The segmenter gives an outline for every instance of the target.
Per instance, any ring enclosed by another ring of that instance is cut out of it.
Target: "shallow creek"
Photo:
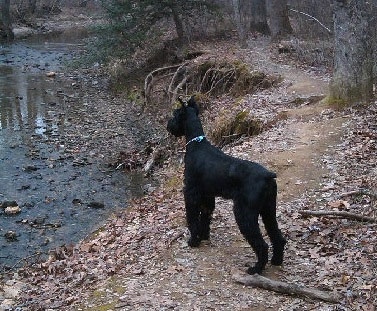
[[[87,97],[79,87],[75,92],[75,109],[68,108],[67,87],[72,87],[74,83],[63,84],[55,75],[63,70],[64,65],[82,48],[82,36],[61,36],[39,37],[0,46],[0,203],[4,206],[0,210],[0,273],[5,269],[22,265],[26,261],[30,262],[47,255],[49,250],[64,244],[75,243],[97,229],[114,212],[125,207],[127,197],[141,194],[143,180],[137,176],[132,178],[121,172],[111,169],[88,151],[84,152],[76,151],[74,145],[67,142],[67,131],[72,130],[71,125],[81,107],[86,104]],[[15,201],[20,208],[19,213],[7,214],[3,203],[9,201]]]

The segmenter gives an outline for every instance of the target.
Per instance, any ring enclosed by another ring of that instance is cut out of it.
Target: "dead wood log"
[[[143,168],[144,175],[147,176],[150,172],[154,166],[156,162],[161,156],[163,151],[161,148],[158,148],[154,149],[150,156],[150,157],[145,164]]]
[[[312,288],[309,288],[298,284],[279,281],[273,280],[257,274],[251,275],[246,274],[240,271],[235,271],[232,275],[233,279],[238,283],[248,286],[256,287],[281,293],[290,295],[294,295],[301,296],[313,299],[320,300],[332,303],[339,303],[339,294],[327,292]]]
[[[377,222],[377,219],[373,217],[366,216],[345,211],[320,211],[302,210],[304,211],[299,211],[300,214],[304,216],[333,216],[354,220],[365,222],[373,222],[373,223]]]

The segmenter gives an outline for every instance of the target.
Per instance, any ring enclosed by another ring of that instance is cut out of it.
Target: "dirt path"
[[[96,310],[100,306],[105,310],[115,309],[126,310],[296,310],[305,305],[308,309],[325,310],[332,308],[327,304],[279,295],[268,291],[243,287],[232,281],[232,270],[237,269],[246,269],[245,265],[254,261],[254,256],[249,246],[244,240],[238,230],[232,212],[231,202],[218,199],[212,226],[211,241],[197,249],[188,248],[186,242],[188,235],[184,227],[183,202],[179,196],[174,204],[181,210],[179,224],[182,235],[160,256],[153,257],[149,260],[141,260],[139,265],[127,272],[121,277],[114,277],[101,284],[82,307],[82,310]],[[342,117],[328,117],[333,113],[324,103],[317,102],[301,107],[284,108],[288,119],[278,126],[227,151],[233,155],[263,163],[278,173],[279,201],[288,204],[309,189],[319,189],[322,177],[328,173],[321,165],[322,154],[331,153],[331,147],[339,143],[342,132],[342,125],[346,120]],[[276,64],[275,71],[284,76],[286,83],[275,92],[282,94],[289,94],[289,98],[304,98],[325,94],[327,86],[327,82],[288,66],[280,66]],[[287,252],[286,263],[281,269],[269,266],[265,274],[273,279],[294,280],[296,275],[292,270],[300,270],[293,263],[297,246],[297,241],[290,241]],[[291,222],[284,206],[280,206],[279,216],[283,229],[287,230]]]

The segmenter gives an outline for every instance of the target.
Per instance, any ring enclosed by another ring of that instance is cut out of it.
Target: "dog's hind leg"
[[[276,215],[276,204],[277,190],[276,181],[273,179],[267,181],[264,202],[265,202],[262,208],[261,213],[262,220],[265,226],[265,228],[273,246],[273,255],[271,259],[271,265],[282,265],[283,260],[284,247],[286,243],[286,240],[283,236],[278,226]]]
[[[267,263],[268,259],[268,245],[264,240],[261,233],[258,222],[259,212],[252,203],[246,200],[242,200],[242,198],[238,198],[234,202],[234,211],[235,217],[241,233],[252,247],[257,257],[257,261],[254,267],[249,267],[247,271],[250,274],[261,273]]]
[[[215,208],[215,197],[209,196],[205,197],[204,197],[201,203],[200,208],[201,212],[200,213],[200,227],[199,231],[200,231],[199,235],[202,240],[208,240],[210,236],[210,225],[212,218],[212,214]]]

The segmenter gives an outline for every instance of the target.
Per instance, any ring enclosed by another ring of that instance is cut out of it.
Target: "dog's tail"
[[[272,179],[277,178],[277,174],[275,172],[267,171],[266,178],[267,179]]]
[[[261,175],[259,175],[263,178],[264,177],[266,179],[273,179],[277,178],[277,174],[258,164],[260,172]]]

